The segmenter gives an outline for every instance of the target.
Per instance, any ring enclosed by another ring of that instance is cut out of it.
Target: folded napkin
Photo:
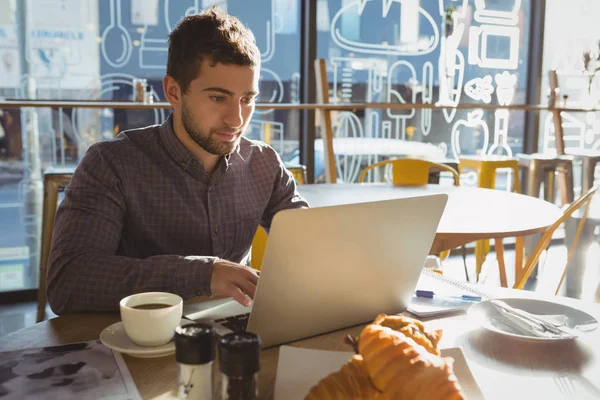
[[[554,339],[574,338],[578,336],[573,330],[563,326],[559,326],[553,323],[535,315],[519,309],[512,307],[501,301],[492,300],[492,303],[507,324],[526,336],[531,336]]]

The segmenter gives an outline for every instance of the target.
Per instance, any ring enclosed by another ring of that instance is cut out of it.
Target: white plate
[[[122,322],[118,322],[105,328],[101,333],[99,338],[102,343],[113,350],[139,358],[152,358],[166,356],[175,353],[175,345],[173,340],[162,346],[150,347],[137,346],[127,335],[124,329]],[[186,325],[194,322],[186,319],[181,319],[180,325]]]
[[[564,305],[556,303],[533,299],[515,298],[504,298],[496,300],[502,300],[510,306],[535,314],[542,315],[554,315],[561,314],[567,316],[566,326],[583,332],[593,330],[598,327],[598,322],[594,317],[583,311]],[[488,300],[475,304],[468,309],[467,315],[475,320],[485,329],[504,335],[532,341],[553,341],[572,340],[571,338],[559,337],[541,337],[525,334],[512,327],[502,316],[493,304]]]

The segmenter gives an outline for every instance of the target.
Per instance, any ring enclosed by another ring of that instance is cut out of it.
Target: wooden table
[[[480,329],[463,315],[427,320],[428,326],[445,330],[440,348],[461,347],[471,370],[486,399],[575,399],[600,398],[600,328],[574,341],[542,344],[515,340]],[[82,314],[64,316],[42,322],[0,338],[0,351],[55,345],[97,339],[103,328],[119,320],[118,314]],[[177,365],[173,355],[154,359],[140,359],[124,355],[125,359],[134,380],[143,398],[175,398],[177,386]],[[358,335],[363,326],[358,326],[293,343],[292,345],[307,348],[346,351],[351,351],[340,339],[347,333]],[[260,398],[271,399],[273,395],[279,348],[270,348],[261,353]],[[545,299],[576,307],[590,313],[600,320],[600,305],[559,297]],[[537,297],[534,293],[494,287],[494,295],[508,297]],[[574,394],[560,394],[565,387],[573,387]]]

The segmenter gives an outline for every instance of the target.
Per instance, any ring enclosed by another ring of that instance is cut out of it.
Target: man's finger
[[[251,305],[251,301],[243,292],[239,287],[235,285],[231,285],[231,287],[229,291],[232,298],[242,305],[246,307],[248,307]]]
[[[241,278],[237,281],[235,283],[241,291],[253,299],[255,295],[256,288],[256,284],[253,282],[246,279],[243,278],[245,277],[239,277]]]
[[[250,268],[248,268],[244,269],[245,273],[243,275],[244,278],[256,285],[258,284],[259,276],[258,271],[254,269]]]

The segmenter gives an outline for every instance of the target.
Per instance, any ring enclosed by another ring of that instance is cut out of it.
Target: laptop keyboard
[[[219,323],[234,332],[241,332],[246,331],[250,314],[251,313],[242,314],[220,319],[214,321],[215,323]]]

